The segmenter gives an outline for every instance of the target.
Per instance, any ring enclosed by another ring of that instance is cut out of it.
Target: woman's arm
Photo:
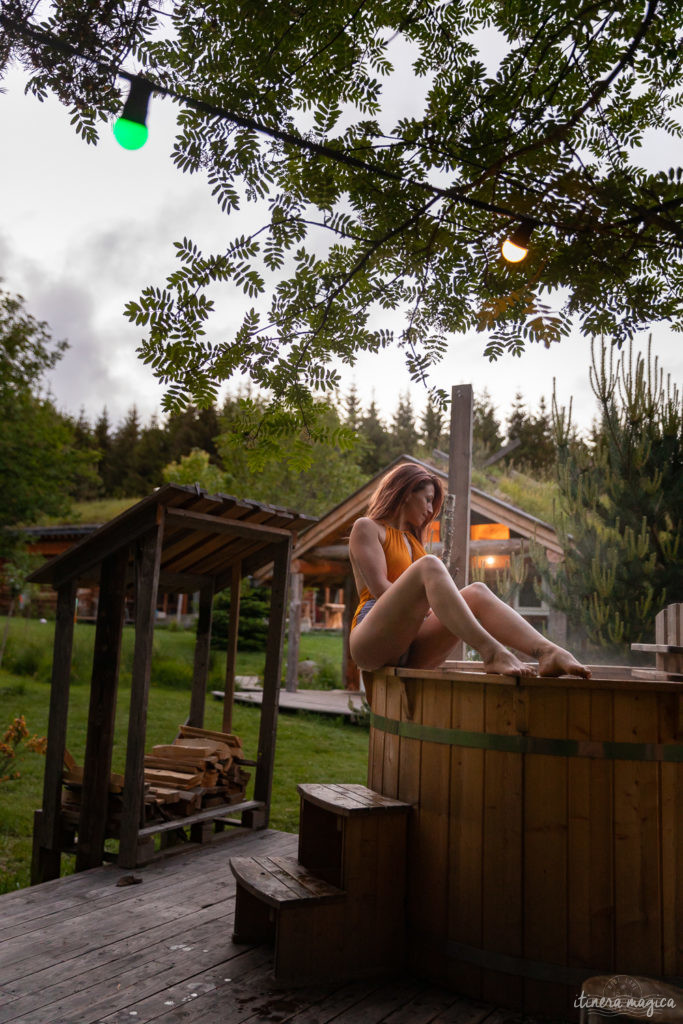
[[[373,597],[377,598],[390,587],[391,583],[387,577],[387,569],[385,553],[382,547],[382,536],[383,530],[379,523],[367,517],[362,517],[355,522],[350,535],[349,546],[352,565]]]

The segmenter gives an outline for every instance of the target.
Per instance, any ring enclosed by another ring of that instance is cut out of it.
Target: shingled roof
[[[108,555],[129,544],[131,572],[133,567],[133,543],[157,524],[163,523],[163,539],[160,570],[160,590],[185,592],[197,590],[211,578],[214,582],[214,589],[218,591],[230,583],[232,567],[240,562],[242,575],[248,575],[272,561],[273,547],[288,534],[295,535],[316,522],[315,518],[280,507],[221,494],[211,495],[195,486],[166,484],[36,570],[29,579],[33,583],[48,584],[57,587],[72,579],[81,584],[98,583],[101,562]]]

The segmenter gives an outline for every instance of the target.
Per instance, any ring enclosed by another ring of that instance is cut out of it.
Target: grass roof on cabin
[[[556,483],[552,480],[539,480],[513,469],[506,469],[494,466],[484,470],[472,469],[472,484],[486,493],[505,501],[547,523],[552,524],[554,518],[553,505],[558,493]],[[107,522],[141,500],[143,496],[122,498],[108,498],[74,503],[72,510],[68,515],[59,517],[43,517],[37,525],[43,526],[85,524],[101,524]]]

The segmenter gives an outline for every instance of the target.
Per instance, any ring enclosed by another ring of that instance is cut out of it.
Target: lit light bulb
[[[517,245],[510,239],[506,239],[503,243],[501,251],[504,258],[507,262],[514,263],[522,261],[528,255],[528,248]]]
[[[148,129],[146,123],[148,105],[153,86],[142,78],[133,77],[130,84],[130,91],[121,115],[114,124],[113,131],[115,138],[124,149],[133,150],[141,148],[148,139]]]
[[[486,563],[490,566],[494,565],[496,559],[492,556],[488,556],[486,559]]]
[[[534,225],[528,221],[523,221],[519,227],[510,235],[505,239],[502,245],[501,250],[503,258],[508,262],[515,263],[521,262],[528,254],[528,244]]]

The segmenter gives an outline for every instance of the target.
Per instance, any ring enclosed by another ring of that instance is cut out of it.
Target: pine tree
[[[508,441],[518,440],[520,444],[511,455],[511,459],[519,469],[536,476],[547,476],[553,469],[556,457],[555,444],[551,418],[544,397],[540,398],[538,411],[535,415],[528,411],[522,394],[518,392],[515,396],[513,407],[507,421]]]
[[[397,406],[392,419],[391,428],[391,445],[393,457],[403,454],[414,454],[419,442],[419,437],[415,422],[415,418],[410,393],[407,391],[399,396]]]
[[[593,349],[590,382],[599,404],[599,416],[587,445],[573,442],[571,416],[553,400],[554,429],[558,446],[558,479],[561,509],[557,525],[566,558],[554,576],[545,565],[543,573],[556,606],[567,613],[571,627],[595,645],[625,656],[631,643],[653,639],[654,616],[667,604],[683,600],[683,409],[679,388],[666,379],[648,347],[647,360],[639,353],[634,362],[632,348],[614,364],[603,341],[598,361]]]
[[[137,407],[133,405],[112,439],[108,455],[108,476],[104,481],[107,494],[118,497],[139,496],[144,493],[146,488],[139,475],[137,465],[137,451],[140,434],[140,425]]]
[[[89,468],[87,476],[81,477],[71,496],[77,501],[87,501],[96,499],[101,493],[102,487],[102,482],[97,469],[99,454],[94,431],[90,424],[83,407],[80,408],[78,420],[71,419],[71,423],[73,431],[73,448],[84,455],[89,460]]]
[[[163,471],[169,460],[170,452],[170,438],[167,430],[159,424],[157,416],[153,414],[147,427],[142,429],[136,449],[136,469],[141,488],[140,493],[148,493],[154,488],[160,486],[164,478]]]
[[[484,389],[480,394],[475,394],[473,401],[473,460],[475,465],[479,465],[502,448],[504,444],[501,424],[496,414],[496,409],[488,390]]]
[[[362,416],[362,411],[359,397],[357,387],[354,380],[350,386],[348,391],[343,401],[344,417],[345,423],[355,432],[359,432]]]
[[[359,463],[361,471],[368,476],[373,476],[382,470],[393,459],[392,448],[392,439],[379,415],[374,397],[362,419],[361,424],[362,435],[367,444],[367,449],[361,456]]]
[[[433,449],[441,447],[441,442],[444,424],[444,411],[434,402],[430,396],[424,409],[420,421],[420,438],[425,447],[427,456],[431,456]]]
[[[111,469],[110,460],[113,438],[107,409],[105,405],[94,427],[93,434],[95,447],[97,451],[97,470],[100,480],[100,494],[108,496],[113,494],[112,485],[113,475]]]

